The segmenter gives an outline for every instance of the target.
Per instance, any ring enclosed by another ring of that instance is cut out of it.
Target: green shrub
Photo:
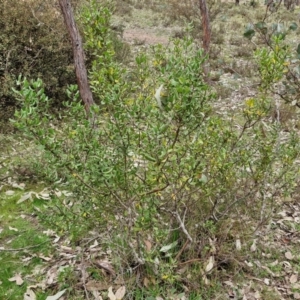
[[[0,118],[2,122],[9,119],[13,114],[16,104],[15,97],[12,92],[11,88],[15,86],[15,82],[21,72],[25,76],[33,78],[40,78],[47,82],[46,91],[47,95],[55,100],[54,106],[59,106],[64,98],[64,92],[68,84],[75,83],[75,77],[72,65],[72,52],[63,20],[63,19],[54,1],[44,1],[40,0],[36,1],[0,0],[0,26],[1,30],[0,35],[0,112]],[[9,126],[5,122],[2,127]]]
[[[90,81],[93,91],[100,99],[99,105],[92,108],[97,117],[97,126],[93,130],[85,116],[83,107],[78,101],[78,93],[75,86],[68,88],[68,95],[73,99],[64,103],[66,108],[62,114],[63,122],[57,126],[49,112],[50,101],[45,95],[41,80],[29,81],[25,78],[19,79],[20,91],[15,91],[23,107],[15,113],[14,125],[36,142],[43,154],[41,171],[52,183],[62,178],[72,193],[63,203],[54,193],[43,218],[55,224],[57,231],[68,233],[76,242],[90,230],[107,232],[101,243],[112,250],[115,264],[125,276],[139,267],[140,277],[157,284],[163,283],[172,287],[190,282],[196,290],[221,270],[235,268],[233,264],[237,238],[247,243],[247,237],[260,225],[268,221],[276,198],[292,190],[296,169],[294,162],[299,150],[298,137],[291,132],[283,142],[280,136],[280,124],[270,122],[267,116],[272,103],[262,92],[261,97],[246,100],[243,112],[235,124],[212,112],[212,106],[215,96],[203,78],[204,54],[196,46],[192,39],[174,40],[172,47],[166,48],[159,46],[153,48],[150,55],[141,52],[136,58],[135,69],[127,69],[114,62],[114,53],[109,40],[99,40],[99,32],[106,32],[108,24],[99,17],[110,14],[105,7],[84,11],[85,19],[86,45],[95,51],[95,58],[90,74]],[[181,268],[186,264],[194,264],[195,268]],[[97,51],[97,45],[102,51],[100,56]]]

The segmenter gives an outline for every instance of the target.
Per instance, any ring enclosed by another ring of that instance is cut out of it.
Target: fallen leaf
[[[150,241],[149,240],[145,240],[144,242],[146,247],[147,252],[151,251],[152,245]]]
[[[116,300],[116,297],[112,290],[112,287],[109,287],[108,292],[108,298],[111,300]]]
[[[56,237],[53,241],[53,243],[57,243],[60,239],[60,236],[56,235],[55,234]]]
[[[120,287],[117,291],[116,290],[115,296],[117,300],[120,300],[125,296],[126,290],[125,286]]]
[[[50,285],[56,282],[58,275],[58,271],[57,266],[55,266],[51,267],[47,272],[46,277],[46,284],[49,285]]]
[[[298,280],[298,275],[297,274],[293,274],[293,276],[292,274],[289,280],[290,280],[290,284],[291,282],[292,284],[297,282]]]
[[[100,296],[99,292],[94,290],[93,292],[92,290],[93,297],[94,295],[95,300],[102,300],[104,299]]]
[[[23,257],[22,262],[26,262],[30,261],[33,257],[28,257],[30,256],[24,258]]]
[[[285,257],[290,260],[292,260],[294,258],[293,254],[289,251],[285,253]]]
[[[177,245],[177,241],[175,241],[172,243],[164,246],[158,251],[166,253],[167,252],[173,248]]]
[[[16,274],[15,275],[15,276],[7,280],[11,281],[9,282],[13,282],[15,281],[17,285],[22,285],[24,281],[23,280],[21,277],[22,276],[18,273]]]
[[[12,186],[13,188],[17,188],[23,190],[25,188],[25,184],[23,183],[17,184],[19,183],[13,183]]]
[[[300,299],[300,293],[294,293],[293,295],[294,299]]]
[[[231,287],[234,287],[233,282],[228,280],[229,281],[224,281],[223,283]]]
[[[58,190],[57,191],[56,189],[55,194],[57,197],[61,197],[62,196],[62,192]]]
[[[257,248],[256,245],[256,240],[255,238],[250,248],[251,253],[252,252],[255,252]]]
[[[17,232],[20,231],[16,228],[9,226],[9,230],[15,231]]]
[[[38,257],[45,261],[51,261],[52,258],[43,256],[44,255],[39,255]]]
[[[273,261],[275,262],[270,263],[270,266],[274,266],[278,265],[278,260]]]
[[[115,274],[115,272],[112,266],[109,262],[105,261],[99,261],[99,260],[96,262],[99,267],[102,268],[109,273],[114,276]]]
[[[236,241],[236,248],[239,252],[241,249],[241,242],[239,238],[237,238]]]
[[[210,256],[207,264],[205,270],[206,273],[210,272],[213,268],[214,266],[214,256]]]
[[[57,300],[66,292],[66,288],[65,290],[63,290],[59,292],[53,296],[49,296],[45,299],[48,300]]]
[[[32,192],[28,192],[30,193],[25,193],[17,202],[17,204],[19,204],[29,199],[31,199]]]
[[[256,291],[254,295],[255,299],[261,299],[261,296],[259,291]]]
[[[36,300],[36,296],[34,292],[30,289],[27,289],[27,290],[24,295],[24,300]]]
[[[89,247],[91,249],[97,247],[99,244],[97,240],[95,240],[93,244]]]
[[[9,190],[4,193],[9,196],[10,196],[14,194],[15,192],[13,190]]]
[[[149,283],[150,283],[149,279],[146,277],[144,277],[143,282],[144,285],[147,289],[149,287]]]
[[[209,285],[210,281],[205,274],[202,276],[202,280],[203,280],[205,285]]]

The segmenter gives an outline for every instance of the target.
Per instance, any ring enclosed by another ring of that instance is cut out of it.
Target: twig
[[[180,266],[183,265],[193,263],[198,261],[202,261],[204,259],[192,259],[187,261],[186,261],[179,264]]]
[[[186,240],[185,244],[183,246],[178,253],[175,258],[175,260],[178,260],[181,255],[187,246],[189,242],[189,240]]]
[[[44,241],[46,242],[43,242],[39,244],[31,246],[21,248],[11,249],[13,248],[9,249],[1,249],[0,247],[0,251],[12,252],[15,251],[21,251],[33,248],[38,247],[46,243],[48,243],[48,241]]]

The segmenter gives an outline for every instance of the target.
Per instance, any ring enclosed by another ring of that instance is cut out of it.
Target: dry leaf
[[[17,184],[19,183],[13,183],[12,186],[13,188],[17,188],[23,190],[24,190],[25,186],[25,184],[23,183]]]
[[[270,266],[274,266],[278,265],[278,260],[273,261],[275,262],[270,263]]]
[[[36,300],[36,296],[34,292],[30,289],[27,289],[27,290],[24,295],[24,300]]]
[[[254,295],[255,299],[261,299],[261,296],[259,291],[256,291]]]
[[[112,287],[109,287],[108,292],[108,298],[111,300],[116,300],[116,297],[112,290]]]
[[[300,299],[300,293],[294,293],[293,295],[294,299]]]
[[[43,256],[44,255],[39,255],[38,257],[45,261],[51,261],[52,258]]]
[[[255,252],[257,248],[256,245],[256,240],[255,238],[250,248],[251,253],[252,252]]]
[[[207,264],[205,270],[206,273],[210,272],[213,268],[214,266],[214,256],[210,256]]]
[[[16,228],[9,226],[9,230],[15,231],[17,232],[20,231]]]
[[[22,276],[18,273],[16,274],[15,275],[15,276],[7,280],[11,281],[9,282],[13,282],[15,281],[17,285],[22,285],[24,281],[23,280],[21,277]]]
[[[109,262],[105,261],[101,261],[99,260],[96,262],[98,267],[102,268],[109,273],[114,276],[115,274],[115,272],[112,266]]]
[[[49,296],[45,299],[48,300],[57,300],[66,292],[66,288],[65,290],[63,290],[59,292],[53,296]]]
[[[9,196],[10,196],[14,194],[15,192],[11,190],[9,190],[4,193]]]
[[[204,275],[203,274],[202,279],[205,285],[209,285],[210,282],[206,275]]]
[[[33,257],[26,257],[22,259],[22,262],[26,262],[30,261]]]
[[[292,260],[294,258],[293,254],[289,251],[285,253],[285,257],[290,260]]]
[[[239,252],[241,249],[241,242],[239,238],[237,238],[236,241],[236,248]]]
[[[25,193],[17,202],[17,204],[19,204],[27,200],[33,198],[31,196],[33,192],[27,192],[29,193]]]
[[[231,287],[234,287],[233,282],[228,280],[229,281],[224,281],[223,283]]]
[[[61,197],[62,196],[62,192],[58,190],[57,190],[54,192],[57,197]]]
[[[46,276],[46,284],[49,285],[54,284],[52,283],[56,282],[58,276],[57,271],[58,273],[57,266],[54,266],[48,270]]]
[[[149,283],[150,283],[149,279],[146,277],[144,277],[143,282],[144,285],[147,289],[149,287]]]
[[[298,275],[297,274],[293,274],[293,276],[292,274],[289,280],[290,280],[290,284],[291,282],[292,284],[297,282],[298,280]]]
[[[94,295],[95,300],[103,300],[103,299],[100,295],[98,291],[92,291],[93,297]]]
[[[95,240],[93,244],[89,247],[91,249],[97,247],[99,244],[97,240]]]
[[[116,290],[115,296],[117,300],[120,300],[125,296],[126,290],[125,286],[120,287],[117,291]]]
[[[149,240],[145,240],[144,242],[146,247],[147,252],[150,252],[152,247],[152,245],[150,241]]]

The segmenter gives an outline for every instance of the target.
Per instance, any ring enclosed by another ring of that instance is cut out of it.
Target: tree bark
[[[203,47],[206,54],[210,53],[209,52],[211,37],[211,32],[209,16],[207,7],[206,0],[199,0],[199,4],[201,15],[202,20],[203,36]]]
[[[210,54],[209,53],[211,37],[211,30],[209,16],[207,7],[206,0],[199,0],[199,5],[201,16],[202,26],[203,36],[202,40],[203,44],[203,48],[206,55]],[[203,66],[203,71],[205,76],[206,76],[205,80],[209,81],[208,77],[209,73],[209,66],[207,62],[205,62]]]
[[[88,117],[90,116],[90,107],[95,103],[93,99],[92,93],[88,81],[87,72],[84,60],[85,57],[83,49],[82,40],[79,32],[76,26],[73,11],[71,5],[70,0],[59,0],[59,4],[64,18],[65,23],[71,39],[73,51],[76,76],[79,89],[80,95],[84,103],[85,110]]]

